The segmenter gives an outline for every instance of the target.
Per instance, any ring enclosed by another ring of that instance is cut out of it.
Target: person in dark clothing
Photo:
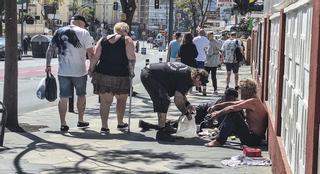
[[[187,115],[190,120],[192,115],[188,114],[195,111],[195,109],[186,98],[186,95],[189,89],[193,86],[199,86],[207,83],[208,73],[204,70],[198,70],[194,68],[188,67],[187,65],[177,62],[168,62],[166,63],[157,63],[151,64],[143,69],[142,68],[141,75],[141,81],[149,94],[153,103],[154,112],[157,112],[158,116],[159,131],[157,132],[156,139],[159,141],[174,141],[174,139],[167,130],[165,126],[167,113],[169,107],[170,101],[170,97],[174,96],[174,102],[177,107],[182,113]]]
[[[22,44],[23,50],[23,54],[26,55],[27,55],[27,53],[29,45],[29,41],[27,36],[24,36],[23,43]]]
[[[184,36],[182,46],[181,44],[180,49],[177,56],[181,58],[181,62],[191,67],[197,68],[196,67],[196,59],[195,59],[198,55],[198,53],[195,44],[193,42],[193,37],[191,33],[186,33]]]
[[[93,58],[90,62],[90,67],[89,71],[92,76],[92,81],[94,88],[94,93],[99,95],[100,99],[100,111],[102,126],[101,130],[101,134],[108,134],[110,131],[108,127],[108,118],[111,104],[114,96],[117,100],[116,109],[117,113],[118,129],[124,129],[128,127],[128,124],[123,122],[123,119],[125,111],[127,98],[131,87],[131,83],[130,82],[134,76],[134,68],[136,59],[133,40],[128,36],[129,28],[127,24],[123,22],[118,22],[114,27],[114,34],[104,37],[99,40],[95,49],[95,54]],[[100,62],[97,64],[98,60]]]

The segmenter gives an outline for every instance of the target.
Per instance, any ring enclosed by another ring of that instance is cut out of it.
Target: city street
[[[23,57],[21,61],[18,61],[18,113],[20,114],[32,111],[50,106],[55,106],[58,102],[49,102],[45,100],[41,100],[37,98],[35,93],[39,82],[46,75],[44,69],[45,71],[45,65],[46,61],[45,58],[41,58]],[[141,68],[145,67],[145,60],[148,59],[150,60],[150,63],[159,62],[159,58],[164,56],[164,54],[159,52],[155,49],[149,49],[149,44],[145,43],[147,50],[147,55],[137,54],[137,59],[135,73],[137,77],[134,80],[134,84],[140,83],[140,79],[139,77]],[[4,71],[4,61],[0,61],[0,98],[3,99],[3,93]],[[87,90],[88,96],[93,96],[93,90],[90,77],[88,80]],[[52,60],[53,73],[57,79],[57,58]],[[141,46],[143,45],[141,41]],[[86,63],[89,64],[89,61]]]

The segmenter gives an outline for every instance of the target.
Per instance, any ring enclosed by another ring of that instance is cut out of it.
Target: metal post
[[[0,127],[1,125],[0,132],[0,146],[3,146],[3,142],[4,138],[5,128],[7,117],[6,109],[2,102],[0,102],[0,105],[3,107],[0,109],[0,113],[2,113],[1,123]]]
[[[24,46],[22,45],[23,43],[23,38],[24,38],[23,34],[24,36],[23,31],[24,16],[23,12],[24,8],[24,4],[22,1],[20,12],[20,18],[21,32],[20,30],[21,36],[20,35],[21,40],[21,44],[20,42],[21,46]]]
[[[169,24],[168,39],[168,44],[169,44],[172,38],[171,37],[173,34],[173,14],[174,2],[175,1],[171,0],[169,2]]]
[[[67,111],[72,112],[74,112],[74,87],[72,87],[71,91],[72,95],[69,99],[69,110]]]

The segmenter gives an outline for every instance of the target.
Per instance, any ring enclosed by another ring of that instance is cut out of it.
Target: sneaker
[[[155,129],[158,130],[158,126],[144,121],[143,120],[139,120],[139,124],[138,125],[141,129],[142,127],[142,130],[146,131],[151,129]]]
[[[117,125],[117,128],[120,129],[125,129],[129,126],[127,125],[129,124],[125,123],[122,125]]]
[[[239,90],[239,86],[235,86],[235,90]]]
[[[68,131],[69,129],[70,128],[66,125],[61,125],[60,130],[63,131]]]
[[[176,140],[167,132],[166,132],[164,128],[162,129],[158,131],[157,130],[156,139],[158,141],[162,141],[173,142]]]
[[[110,133],[110,129],[106,128],[101,128],[100,133],[101,134],[103,135],[108,134]]]
[[[217,95],[218,95],[218,90],[214,90],[214,94]]]
[[[78,127],[85,127],[89,126],[89,122],[82,122],[78,121],[77,126]]]

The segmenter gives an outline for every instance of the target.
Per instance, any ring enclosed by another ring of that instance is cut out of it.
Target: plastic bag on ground
[[[197,132],[196,134],[197,129],[195,121],[195,117],[193,115],[191,120],[187,120],[189,119],[184,115],[179,117],[178,127],[176,135],[179,136],[186,138],[190,138],[197,137]]]
[[[40,99],[44,99],[45,97],[45,81],[46,77],[45,77],[41,79],[37,87],[36,94],[36,96]]]

